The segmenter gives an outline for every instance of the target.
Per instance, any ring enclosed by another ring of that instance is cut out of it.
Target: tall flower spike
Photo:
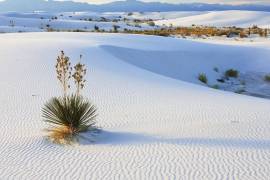
[[[75,72],[74,73],[72,76],[74,79],[74,80],[76,87],[76,95],[79,96],[80,94],[80,90],[83,89],[86,81],[84,78],[86,74],[86,69],[85,64],[83,64],[81,63],[82,55],[80,55],[79,63],[77,63],[74,67]]]
[[[69,60],[69,57],[65,56],[64,50],[63,52],[62,50],[60,54],[57,58],[57,63],[55,67],[56,67],[57,79],[59,80],[62,87],[64,96],[67,96],[67,92],[70,87],[69,82],[70,77],[71,79],[71,72],[72,68],[71,67],[70,68],[71,64]]]

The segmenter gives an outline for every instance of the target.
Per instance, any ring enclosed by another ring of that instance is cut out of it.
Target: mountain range
[[[197,3],[175,4],[164,3],[156,2],[143,2],[136,0],[132,0],[118,1],[110,3],[97,5],[85,3],[69,1],[39,0],[7,0],[0,2],[0,12],[15,11],[19,12],[40,11],[54,12],[73,11],[85,11],[108,12],[131,12],[136,11],[141,12],[170,11],[210,11],[233,10],[239,10],[262,11],[270,11],[270,6],[262,5],[247,4],[241,5],[233,5],[215,4]]]

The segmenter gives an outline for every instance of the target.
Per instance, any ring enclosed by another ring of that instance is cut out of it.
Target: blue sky
[[[270,5],[270,0],[141,0],[139,1],[150,2],[159,2],[176,3],[174,4],[183,3],[191,3],[195,2],[204,3],[213,3],[228,4],[232,4],[236,5],[241,4],[257,4]],[[120,0],[71,0],[74,1],[81,2],[85,2],[93,4],[99,4],[111,2],[116,1],[122,1]],[[69,1],[67,0],[55,0],[58,1]],[[0,1],[4,1],[5,0],[0,0]]]
[[[268,5],[270,4],[270,0],[141,0],[144,1],[148,2],[155,1],[163,2],[176,3],[184,3],[193,2],[210,3],[214,3],[231,4],[268,4]],[[99,4],[108,2],[117,1],[115,0],[75,0],[73,1],[84,2]]]

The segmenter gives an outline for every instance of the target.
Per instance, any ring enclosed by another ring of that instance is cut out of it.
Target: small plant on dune
[[[270,82],[270,74],[268,74],[264,76],[264,80],[267,82]]]
[[[153,26],[151,27],[155,26],[155,22],[154,21],[150,21],[147,23],[149,26]]]
[[[235,93],[240,94],[245,93],[247,91],[243,88],[239,89],[238,88],[235,92]]]
[[[202,73],[200,73],[198,77],[198,80],[202,82],[203,83],[207,84],[208,82],[208,80],[206,74]]]
[[[239,76],[239,72],[236,70],[234,69],[230,69],[225,72],[225,77],[229,78],[230,77],[237,78]]]
[[[112,28],[113,26],[113,32],[118,32],[118,29],[121,27],[117,25],[113,25]]]
[[[220,89],[219,85],[215,84],[215,85],[210,86],[214,89]]]
[[[213,70],[218,73],[219,71],[218,67],[214,67]]]
[[[88,132],[94,133],[99,132],[96,126],[97,109],[90,101],[83,97],[80,93],[83,88],[84,88],[86,80],[84,78],[86,74],[86,68],[84,64],[78,63],[74,66],[74,71],[73,75],[70,60],[62,50],[60,56],[57,57],[57,61],[56,68],[57,78],[60,82],[63,90],[63,96],[59,97],[54,97],[48,101],[45,105],[42,110],[42,114],[43,120],[51,126],[47,130],[49,139],[56,143],[63,144],[70,144],[75,141],[78,141],[81,136],[81,133]],[[76,87],[76,93],[69,95],[67,91],[70,88],[69,81],[73,76]],[[80,56],[80,62],[82,57]]]
[[[95,24],[94,29],[97,33],[98,32],[100,31],[99,27],[96,25]]]
[[[77,141],[81,133],[93,130],[94,131],[96,130],[95,125],[96,124],[95,120],[97,115],[96,112],[96,107],[86,100],[81,96],[73,95],[65,97],[55,97],[50,100],[45,106],[42,111],[43,115],[44,121],[52,125],[48,130],[50,139],[55,143],[64,144],[69,144],[74,141]]]

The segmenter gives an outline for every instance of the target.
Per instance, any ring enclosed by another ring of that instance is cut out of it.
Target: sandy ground
[[[244,71],[246,67],[256,70],[262,70],[269,67],[269,58],[258,58],[267,55],[267,48],[258,46],[247,47],[240,44],[236,46],[206,43],[162,37],[112,34],[54,33],[26,33],[24,34],[0,34],[0,85],[1,89],[0,98],[0,159],[0,179],[224,179],[267,180],[270,176],[270,110],[270,100],[263,99],[216,90],[182,81],[180,78],[173,78],[162,70],[181,62],[183,58],[179,54],[184,53],[183,57],[197,59],[198,63],[205,64],[208,57],[212,69],[212,52],[219,52],[220,57],[219,63],[236,65],[242,61],[227,61],[223,56],[227,54],[230,47],[239,59],[253,54],[245,63]],[[73,63],[77,62],[79,54],[83,54],[83,62],[88,66],[87,83],[84,95],[92,100],[97,106],[99,110],[98,124],[103,130],[101,134],[96,137],[96,143],[86,143],[69,147],[55,145],[45,140],[42,130],[46,127],[41,118],[41,109],[43,105],[50,97],[59,95],[61,92],[55,76],[55,59],[60,50],[64,50],[71,58]],[[146,68],[148,56],[151,61],[163,53],[176,54],[165,59],[156,61],[157,67]],[[192,73],[198,69],[190,68],[185,70]],[[202,58],[194,58],[200,51]],[[143,64],[133,64],[136,59]],[[131,58],[126,55],[129,51]],[[158,53],[154,57],[153,52]],[[250,52],[247,56],[244,52]],[[141,52],[136,56],[137,51]]]

